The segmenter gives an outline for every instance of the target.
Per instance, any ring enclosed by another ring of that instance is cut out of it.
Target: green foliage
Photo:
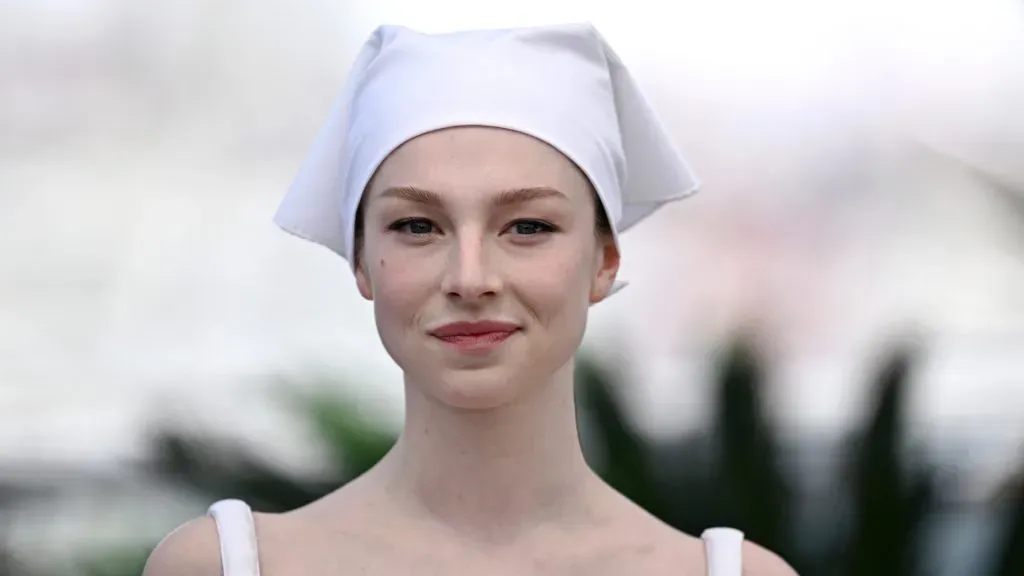
[[[636,430],[618,394],[622,389],[612,374],[590,358],[581,359],[577,366],[578,406],[585,452],[597,472],[613,487],[677,529],[696,534],[711,526],[732,525],[744,531],[749,538],[778,552],[804,576],[919,575],[922,529],[936,499],[934,471],[908,451],[905,413],[911,371],[916,355],[908,348],[895,350],[873,383],[875,400],[863,426],[840,460],[849,464],[836,487],[835,524],[841,526],[837,540],[811,550],[795,544],[807,531],[795,514],[800,495],[783,463],[782,447],[765,411],[763,366],[751,342],[741,339],[721,356],[714,388],[711,426],[659,445]],[[321,442],[332,472],[325,477],[309,478],[278,470],[239,443],[165,430],[154,437],[150,470],[159,477],[202,495],[207,499],[240,498],[267,512],[296,508],[335,489],[373,467],[394,444],[397,434],[378,425],[379,418],[367,417],[355,403],[330,393],[285,397]],[[996,576],[1024,575],[1024,496],[1022,492],[999,550]],[[145,554],[130,549],[102,564],[91,563],[86,576],[138,575]],[[27,576],[21,573],[0,571],[0,576]]]
[[[328,477],[318,478],[299,477],[271,466],[251,450],[236,442],[195,435],[176,430],[160,430],[153,437],[149,470],[156,476],[202,494],[212,501],[228,498],[242,499],[257,509],[267,512],[282,512],[300,507],[327,494],[362,474],[379,461],[396,441],[396,435],[383,429],[376,423],[378,419],[366,417],[354,402],[333,395],[315,393],[306,395],[289,394],[284,397],[298,415],[311,426],[314,436],[318,438],[332,469]]]
[[[370,418],[360,411],[355,403],[341,398],[335,394],[320,392],[315,394],[292,396],[294,407],[297,413],[307,416],[315,437],[322,439],[321,445],[325,450],[330,462],[338,463],[339,477],[335,479],[335,488],[361,475],[379,462],[397,441],[397,434],[383,428],[379,423],[380,418]]]
[[[152,547],[129,547],[123,549],[112,551],[87,561],[81,561],[77,573],[81,576],[138,576],[142,574],[148,557]]]
[[[243,499],[259,509],[269,512],[281,512],[302,506],[330,490],[330,480],[295,478],[269,465],[239,443],[202,437],[178,431],[164,431],[157,435],[152,442],[153,459],[149,467],[151,472],[165,481],[202,494],[213,500],[228,498]]]

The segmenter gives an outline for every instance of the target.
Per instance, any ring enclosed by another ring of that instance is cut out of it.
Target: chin
[[[525,342],[517,338],[501,350],[491,354],[456,354],[442,348],[396,348],[392,357],[404,372],[406,385],[415,388],[418,393],[438,404],[460,410],[473,411],[494,410],[514,403],[536,391],[537,387],[549,384],[553,375],[559,368],[556,361],[562,355],[531,353]],[[571,363],[572,352],[567,349],[565,355]],[[560,352],[547,347],[547,352]]]
[[[523,378],[515,378],[507,366],[492,366],[474,370],[441,370],[427,385],[428,389],[422,391],[445,405],[464,410],[486,410],[495,409],[514,402],[519,397],[528,392]]]

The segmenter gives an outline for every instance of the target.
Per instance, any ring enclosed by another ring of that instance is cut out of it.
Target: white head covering
[[[511,129],[545,141],[576,163],[593,184],[616,236],[669,202],[683,198],[697,191],[699,182],[675,147],[626,68],[598,32],[589,23],[499,30],[482,30],[430,35],[399,26],[380,26],[360,50],[344,88],[275,217],[275,222],[286,231],[329,248],[353,264],[354,221],[362,195],[378,167],[393,150],[416,136],[446,127],[476,125]]]

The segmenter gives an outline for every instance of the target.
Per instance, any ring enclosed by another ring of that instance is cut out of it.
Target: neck
[[[537,523],[572,522],[589,510],[585,504],[595,477],[584,461],[577,433],[571,362],[548,383],[536,387],[534,392],[508,405],[488,410],[458,410],[424,396],[415,386],[406,385],[406,422],[402,436],[380,467],[381,479],[391,501],[444,526],[477,539],[508,541]]]

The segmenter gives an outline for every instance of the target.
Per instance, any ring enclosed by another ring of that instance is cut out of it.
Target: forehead
[[[374,196],[391,187],[411,186],[448,194],[472,193],[478,196],[481,192],[538,187],[556,188],[571,200],[588,201],[590,187],[586,177],[574,163],[553,147],[543,141],[521,133],[497,128],[472,126],[448,128],[424,134],[408,141],[391,153],[379,168],[371,183],[368,196]]]

